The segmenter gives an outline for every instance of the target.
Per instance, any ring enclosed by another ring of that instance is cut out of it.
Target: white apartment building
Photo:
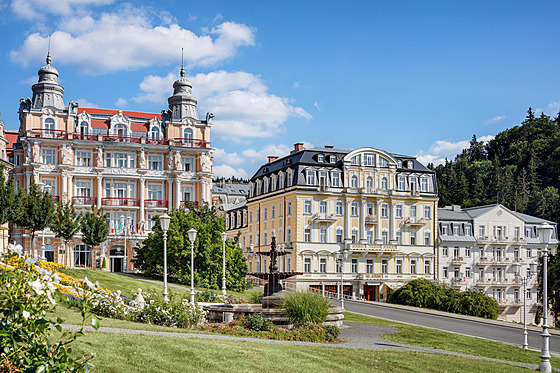
[[[438,279],[460,290],[475,288],[496,299],[500,307],[499,319],[519,322],[523,322],[523,289],[520,277],[528,277],[526,297],[526,310],[528,322],[533,322],[537,306],[537,279],[535,273],[531,273],[530,263],[537,262],[542,252],[543,244],[539,242],[538,227],[546,222],[554,227],[548,250],[555,251],[557,243],[557,223],[512,211],[501,205],[490,205],[463,209],[459,206],[452,206],[438,209],[439,246],[438,251]],[[514,263],[520,263],[520,276],[516,276]]]

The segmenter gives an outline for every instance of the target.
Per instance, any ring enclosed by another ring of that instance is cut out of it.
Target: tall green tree
[[[67,250],[68,242],[74,238],[80,227],[80,214],[75,210],[73,202],[65,203],[61,201],[57,203],[50,227],[55,234],[55,236],[62,239],[64,245],[65,259],[66,265],[70,264]]]
[[[19,202],[21,205],[21,214],[16,219],[16,223],[20,226],[25,228],[31,232],[32,242],[31,255],[35,255],[35,251],[36,245],[35,240],[37,231],[43,230],[49,226],[53,218],[54,208],[54,204],[52,196],[47,192],[42,192],[37,184],[32,181],[27,194],[19,193]]]
[[[13,181],[12,177],[6,178],[6,171],[4,166],[0,166],[0,226],[5,225],[8,221],[12,221],[17,214],[15,213],[19,210],[17,196],[14,190]],[[3,235],[1,240],[2,244],[5,242],[4,231],[2,228],[2,233]],[[5,247],[0,247],[1,251],[5,250]]]
[[[97,208],[93,205],[90,211],[85,212],[82,216],[80,224],[80,230],[82,234],[82,242],[91,248],[92,260],[92,267],[94,266],[93,261],[93,257],[94,247],[99,245],[103,242],[106,241],[109,233],[105,217],[101,209]]]
[[[199,207],[192,206],[186,210],[176,210],[171,215],[170,227],[167,233],[168,276],[175,281],[190,285],[190,262],[191,244],[188,238],[187,231],[192,228],[198,231],[194,248],[194,268],[195,286],[217,289],[221,288],[223,250],[222,246],[221,233],[225,231],[225,222],[215,209],[205,204]],[[158,276],[163,276],[163,233],[158,219],[151,233],[144,241],[141,246],[136,249],[134,261],[136,267],[149,275]],[[246,288],[245,274],[248,270],[246,260],[236,242],[228,239],[226,243],[226,287],[230,289],[241,290]]]

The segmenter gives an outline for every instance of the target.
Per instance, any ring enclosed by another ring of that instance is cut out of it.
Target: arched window
[[[86,121],[82,121],[80,124],[79,131],[82,134],[87,134],[88,132],[88,123]]]
[[[150,137],[153,139],[159,139],[160,137],[160,132],[159,128],[154,126],[154,128],[153,126],[150,133]]]
[[[185,128],[183,132],[183,137],[186,139],[192,139],[193,137],[193,130],[190,128]]]
[[[54,130],[55,128],[55,122],[53,118],[47,118],[44,123],[45,128],[43,129],[48,130]]]
[[[373,189],[373,178],[370,176],[368,176],[366,180],[366,188],[369,190]]]
[[[115,125],[115,133],[119,136],[126,136],[127,134],[127,130],[125,125],[120,123],[119,123]]]
[[[355,175],[354,174],[351,178],[351,188],[358,188],[358,177]]]
[[[388,188],[388,179],[385,177],[384,176],[381,180],[381,189],[387,190]]]

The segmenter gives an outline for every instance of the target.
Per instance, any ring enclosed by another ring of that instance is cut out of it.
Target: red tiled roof
[[[14,143],[16,143],[18,138],[18,133],[16,132],[8,132],[4,131],[6,137],[8,141],[7,148],[13,148]]]
[[[110,109],[90,108],[79,108],[78,113],[86,112],[90,114],[95,114],[114,115],[118,114],[119,110]],[[140,118],[151,119],[155,117],[161,119],[161,114],[144,112],[130,111],[122,111],[123,115],[130,117],[136,117]]]

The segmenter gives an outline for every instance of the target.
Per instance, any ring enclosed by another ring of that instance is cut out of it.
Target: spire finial
[[[51,63],[50,48],[51,36],[49,33],[48,42],[48,53],[46,59],[47,66],[48,65],[52,64]]]
[[[181,71],[180,73],[181,77],[185,77],[184,62],[184,58],[183,47],[182,50],[182,60]]]

